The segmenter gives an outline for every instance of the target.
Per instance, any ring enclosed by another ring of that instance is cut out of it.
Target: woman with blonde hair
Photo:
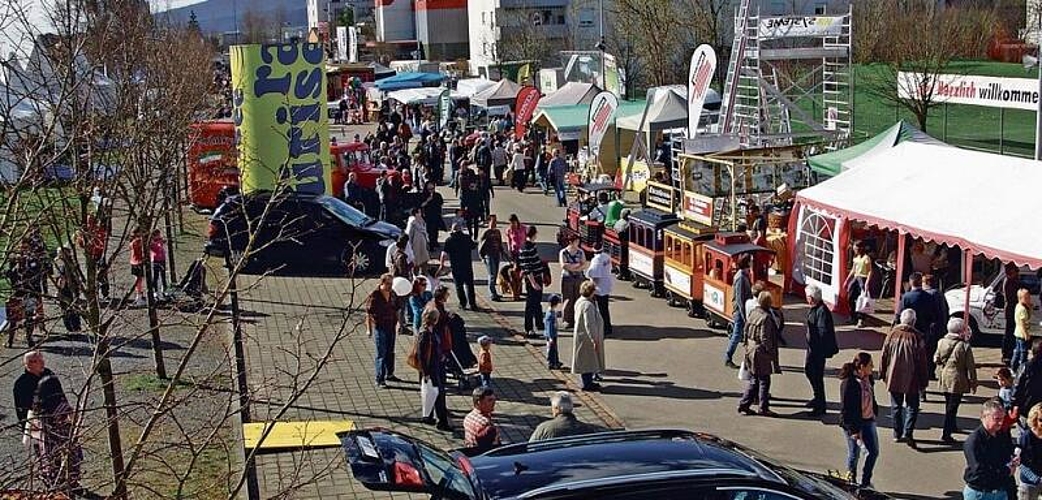
[[[575,309],[575,320],[573,332],[573,342],[572,373],[581,375],[583,391],[595,391],[600,389],[600,385],[594,382],[594,375],[605,370],[605,358],[603,345],[604,337],[604,323],[597,306],[593,299],[596,287],[592,280],[586,280],[579,287],[580,297],[576,300]]]
[[[443,338],[439,330],[439,325],[442,321],[442,314],[436,307],[428,307],[422,311],[421,329],[417,335],[416,355],[419,361],[420,383],[433,385],[437,392],[432,411],[433,415],[426,412],[422,417],[423,422],[429,424],[437,423],[437,429],[445,431],[451,431],[445,397],[445,370],[442,362]],[[423,401],[424,391],[421,389],[421,407]]]
[[[1016,340],[1016,344],[1011,364],[1011,368],[1015,374],[1021,365],[1027,362],[1028,357],[1028,353],[1031,348],[1031,319],[1032,305],[1031,296],[1029,290],[1025,288],[1020,288],[1017,292],[1017,302],[1014,315],[1015,323],[1014,336]]]
[[[1036,500],[1042,492],[1042,403],[1038,403],[1030,409],[1027,420],[1028,430],[1021,433],[1017,443],[1020,450],[1020,464],[1018,476],[1018,500]]]

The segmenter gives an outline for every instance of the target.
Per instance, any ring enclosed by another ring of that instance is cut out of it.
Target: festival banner
[[[597,94],[592,100],[588,116],[588,142],[590,151],[592,155],[599,158],[601,144],[609,126],[614,119],[616,111],[619,106],[618,100],[615,94],[606,90]]]
[[[233,114],[238,140],[238,159],[242,177],[241,188],[243,193],[270,190],[282,187],[304,193],[327,194],[331,191],[330,170],[330,144],[326,97],[325,57],[322,45],[311,43],[237,45],[232,47],[230,56],[234,110]]]
[[[439,123],[439,129],[444,129],[450,120],[452,109],[452,103],[450,90],[446,88],[439,94],[438,101]]]
[[[695,137],[704,104],[716,67],[717,59],[714,49],[709,44],[703,44],[696,48],[691,58],[689,71],[688,84],[688,138]]]
[[[758,29],[759,39],[773,39],[795,37],[813,37],[838,36],[842,34],[846,16],[783,16],[781,17],[765,17],[760,19]]]
[[[516,97],[514,112],[515,127],[514,136],[519,139],[525,135],[529,123],[534,114],[536,107],[541,96],[539,90],[532,86],[525,86],[519,92]]]
[[[934,75],[911,72],[899,72],[896,81],[899,98],[922,100],[927,98],[936,103],[963,104],[996,108],[1018,109],[1032,111],[1038,110],[1040,96],[1037,79],[1031,78],[1012,78],[951,74],[940,74]]]
[[[348,62],[353,63],[358,63],[358,28],[352,26],[348,27],[349,45],[348,58]]]
[[[604,64],[603,89],[613,93],[617,97],[622,97],[623,93],[623,85],[622,78],[615,56],[604,52]]]
[[[343,26],[336,26],[337,52],[337,59],[341,62],[347,61],[348,57],[348,40],[347,27]]]

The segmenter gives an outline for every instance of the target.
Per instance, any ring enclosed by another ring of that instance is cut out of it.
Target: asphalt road
[[[606,343],[608,369],[601,397],[629,428],[663,427],[684,428],[709,432],[744,444],[798,468],[820,471],[845,469],[845,441],[838,423],[839,381],[835,376],[839,366],[860,350],[871,351],[877,360],[883,337],[881,331],[857,330],[845,325],[845,318],[837,317],[838,338],[842,352],[829,361],[826,388],[830,401],[828,414],[823,418],[810,417],[803,406],[812,394],[803,373],[804,348],[802,321],[806,310],[797,297],[787,297],[786,315],[788,322],[784,335],[789,345],[781,350],[783,374],[772,377],[773,408],[781,417],[740,416],[735,410],[743,387],[733,370],[723,367],[724,331],[707,328],[703,320],[688,317],[683,309],[669,307],[664,300],[650,297],[647,290],[634,289],[629,282],[617,281],[611,309],[615,333]],[[961,445],[950,447],[939,441],[943,412],[943,396],[933,391],[921,411],[917,433],[919,451],[892,442],[889,399],[882,384],[875,385],[882,415],[879,421],[881,451],[873,482],[877,488],[901,498],[961,498],[964,461]],[[532,187],[524,194],[498,187],[492,208],[502,221],[515,212],[524,223],[536,223],[540,228],[542,257],[556,261],[554,236],[565,211]],[[978,404],[998,392],[994,385],[988,385],[993,368],[981,367],[977,373],[985,386],[960,409],[960,428],[971,431],[977,424]],[[520,303],[496,304],[517,322],[522,320]],[[997,359],[996,348],[977,348],[978,363]],[[570,339],[561,341],[564,361],[570,358]]]

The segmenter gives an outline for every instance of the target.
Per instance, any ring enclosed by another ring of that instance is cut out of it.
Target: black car
[[[445,453],[421,441],[384,429],[368,429],[339,434],[354,477],[370,490],[427,493],[434,499],[463,500],[518,499],[654,499],[658,500],[687,499],[721,500],[884,499],[889,497],[872,491],[862,490],[830,477],[793,470],[732,442],[707,434],[678,430],[617,431],[504,446],[477,456],[468,457],[465,450]]]
[[[247,272],[270,271],[309,271],[334,275],[371,275],[384,271],[386,250],[402,233],[396,226],[375,220],[339,199],[327,195],[287,194],[274,196],[268,192],[248,195],[234,195],[227,198],[215,211],[211,217],[205,250],[210,255],[235,257],[244,254],[251,235],[255,238],[247,259],[246,268]]]

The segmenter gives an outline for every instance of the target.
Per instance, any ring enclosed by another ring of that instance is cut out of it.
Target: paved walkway
[[[450,392],[448,402],[455,430],[450,436],[420,422],[419,388],[413,371],[404,361],[413,336],[399,336],[396,375],[404,381],[382,390],[373,383],[373,343],[360,325],[365,316],[345,304],[361,305],[376,281],[361,282],[345,279],[266,277],[259,281],[253,277],[243,282],[242,306],[250,323],[244,326],[250,383],[256,401],[252,414],[255,422],[273,418],[286,397],[300,388],[328,347],[333,344],[332,357],[300,399],[285,412],[280,421],[351,420],[359,427],[381,426],[419,437],[443,449],[462,446],[462,418],[470,408],[469,394]],[[495,365],[493,385],[497,392],[496,421],[508,442],[526,441],[534,427],[549,417],[548,395],[553,391],[577,389],[565,374],[548,371],[539,345],[531,345],[504,327],[508,320],[494,313],[463,311],[471,339],[484,334],[497,339],[493,350]],[[262,496],[266,499],[292,489],[294,498],[390,498],[386,493],[373,494],[354,481],[338,447],[302,452],[281,452],[263,455],[258,462]],[[597,401],[582,393],[576,413],[581,420],[605,426],[621,426]],[[359,286],[352,302],[352,286]]]

